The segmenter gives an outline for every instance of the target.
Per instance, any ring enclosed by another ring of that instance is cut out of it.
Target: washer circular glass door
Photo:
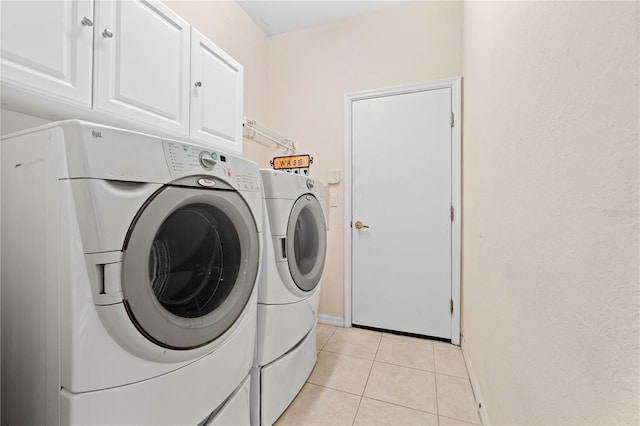
[[[205,345],[215,340],[233,325],[242,313],[250,298],[255,284],[259,259],[259,245],[256,224],[250,209],[237,192],[168,186],[162,189],[145,207],[130,230],[128,243],[123,257],[123,296],[128,313],[141,333],[158,345],[172,349],[189,349]]]
[[[316,288],[321,278],[326,257],[326,223],[321,205],[312,194],[304,194],[296,200],[291,211],[287,228],[286,250],[289,269],[294,282],[298,288],[304,291],[310,291]]]

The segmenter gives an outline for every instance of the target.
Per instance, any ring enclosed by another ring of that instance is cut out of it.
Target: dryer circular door
[[[321,205],[315,196],[308,194],[304,194],[296,200],[291,211],[287,227],[286,244],[287,261],[293,281],[300,290],[307,292],[316,288],[320,281],[326,257],[326,223]]]
[[[127,313],[141,333],[154,343],[166,348],[182,350],[203,346],[215,340],[229,329],[241,315],[251,296],[255,284],[259,261],[259,242],[256,224],[251,211],[238,192],[167,186],[160,190],[144,207],[131,227],[123,259],[122,290]]]

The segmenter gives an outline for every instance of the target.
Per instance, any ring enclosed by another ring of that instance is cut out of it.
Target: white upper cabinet
[[[78,118],[179,139],[190,139],[231,153],[242,154],[243,68],[239,63],[158,0],[0,0],[2,107],[49,119]]]
[[[61,100],[82,107],[91,107],[93,29],[94,1],[31,1],[1,0],[0,4],[1,26],[1,71],[3,88],[16,89],[32,92],[36,91],[49,99]]]
[[[192,28],[191,51],[191,118],[190,131],[191,139],[200,142],[213,144],[229,152],[242,154],[242,117],[243,95],[243,67],[221,49],[206,38],[196,30]]]
[[[96,20],[94,64],[94,110],[117,115],[129,120],[140,121],[179,136],[189,137],[190,25],[158,1],[132,0],[96,1]]]

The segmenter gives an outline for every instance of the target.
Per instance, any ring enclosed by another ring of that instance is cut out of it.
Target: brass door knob
[[[355,223],[355,227],[356,229],[369,228],[369,226],[368,225],[364,225],[361,221],[356,221]]]

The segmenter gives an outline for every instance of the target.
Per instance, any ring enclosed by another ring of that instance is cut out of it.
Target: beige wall
[[[314,158],[310,176],[326,182],[328,169],[339,169],[344,177],[344,98],[347,93],[371,89],[424,82],[460,76],[462,72],[462,4],[457,2],[417,2],[380,12],[306,30],[268,38],[268,126],[280,134],[298,142],[298,153],[310,153]],[[339,193],[339,206],[329,209],[328,257],[323,279],[319,314],[343,318],[343,184],[331,188]]]
[[[576,2],[467,2],[464,7],[464,129],[463,306],[465,343],[483,395],[482,404],[494,424],[639,424],[639,244],[639,29],[639,3]]]

